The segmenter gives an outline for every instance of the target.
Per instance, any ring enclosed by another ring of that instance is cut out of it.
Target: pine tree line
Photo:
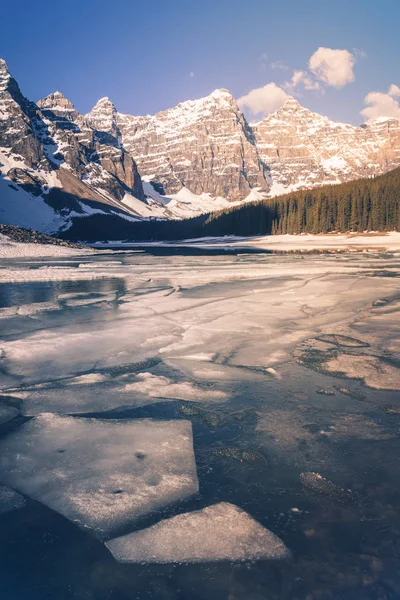
[[[346,232],[381,231],[400,230],[400,167],[379,177],[352,181],[344,184],[324,186],[310,190],[302,190],[274,198],[230,208],[213,213],[185,220],[162,221],[158,220],[131,222],[116,216],[94,215],[88,219],[75,218],[71,229],[63,234],[66,239],[91,241],[98,240],[154,241],[167,240],[179,240],[194,237],[234,235],[243,236],[251,235]]]
[[[294,192],[274,198],[211,214],[204,225],[205,229],[215,221],[220,223],[221,234],[230,233],[239,235],[260,234],[284,234],[313,233],[378,231],[400,230],[400,169],[396,169],[384,175],[373,179],[362,179],[338,185],[333,185]]]

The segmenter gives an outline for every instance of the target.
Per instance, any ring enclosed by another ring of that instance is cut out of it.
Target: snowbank
[[[343,234],[319,234],[277,235],[246,237],[232,236],[195,238],[172,242],[110,242],[110,244],[98,243],[91,245],[97,248],[104,248],[115,246],[127,248],[160,246],[167,247],[193,247],[206,249],[223,248],[240,248],[249,249],[253,248],[277,251],[288,251],[339,250],[356,250],[360,251],[370,249],[394,251],[400,250],[400,232],[380,233],[372,233],[359,234],[355,233]]]
[[[14,242],[4,235],[0,234],[0,259],[5,258],[24,258],[45,257],[72,256],[81,255],[94,252],[90,249],[70,248],[70,247],[48,244],[24,243]]]

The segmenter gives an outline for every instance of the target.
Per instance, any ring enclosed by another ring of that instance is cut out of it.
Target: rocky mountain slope
[[[228,90],[216,90],[205,98],[185,102],[155,115],[137,116],[120,114],[109,98],[102,98],[87,115],[80,114],[69,100],[59,92],[51,94],[36,104],[26,99],[10,74],[4,61],[0,61],[0,222],[34,228],[46,232],[55,232],[67,229],[76,217],[86,218],[99,212],[128,219],[155,218],[184,218],[291,191],[381,174],[400,165],[400,125],[397,119],[381,119],[359,127],[333,122],[304,108],[291,97],[283,107],[258,123],[249,125]]]
[[[400,165],[400,122],[395,119],[379,119],[368,125],[355,126],[334,122],[301,106],[294,98],[289,98],[282,108],[258,123],[249,125],[239,110],[235,101],[227,90],[216,90],[209,97],[182,103],[175,107],[156,114],[136,117],[119,113],[108,98],[101,99],[87,116],[93,127],[118,136],[125,148],[136,159],[142,177],[167,194],[175,194],[184,187],[195,195],[208,194],[235,202],[275,195],[301,188],[311,188],[317,185],[339,183],[362,177],[379,175]]]
[[[331,121],[327,118],[305,109],[295,99],[290,98],[283,107],[252,127],[260,157],[269,166],[272,186],[271,194],[274,195],[302,188],[311,188],[318,185],[340,183],[359,178],[375,176],[400,166],[400,122],[395,119],[379,119],[370,124],[357,127]]]
[[[34,227],[40,231],[53,233],[69,226],[72,216],[89,216],[97,212],[118,215],[133,219],[142,215],[142,207],[149,212],[140,177],[135,162],[114,137],[94,130],[61,93],[55,93],[36,104],[25,98],[9,72],[5,61],[0,60],[0,222],[7,224]],[[135,210],[135,204],[139,205],[139,211]],[[131,198],[135,202],[130,205]]]
[[[90,122],[98,129],[103,128],[109,132],[117,132],[125,148],[136,159],[141,173],[158,183],[166,194],[175,194],[185,187],[198,196],[205,192],[214,197],[221,197],[231,201],[241,201],[247,198],[253,189],[267,193],[270,187],[265,166],[258,153],[253,134],[230,92],[221,89],[202,99],[184,102],[173,108],[156,114],[137,117],[118,113],[109,99],[102,99],[87,116]]]

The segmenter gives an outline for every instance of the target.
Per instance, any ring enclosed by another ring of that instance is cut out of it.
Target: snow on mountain
[[[38,105],[43,115],[43,120],[51,137],[52,142],[56,144],[57,148],[54,157],[57,161],[62,161],[90,185],[107,193],[116,200],[121,200],[127,192],[142,200],[144,196],[140,177],[135,163],[131,156],[120,147],[118,140],[112,133],[106,133],[92,128],[84,117],[78,113],[72,103],[60,93],[56,92],[39,101]]]
[[[105,126],[107,132],[118,130],[124,148],[135,158],[141,173],[155,183],[168,196],[177,194],[183,187],[199,197],[199,201],[192,198],[193,211],[200,212],[199,208],[204,204],[203,193],[215,198],[224,198],[229,201],[243,201],[255,187],[267,193],[270,188],[264,165],[259,157],[252,132],[231,94],[226,89],[215,90],[207,97],[182,103],[173,108],[151,115],[137,117],[118,113],[112,103],[106,99],[101,100],[87,116],[90,123],[98,129]],[[218,202],[208,204],[214,209],[222,203]]]
[[[318,185],[338,183],[357,178],[375,176],[400,165],[400,125],[397,119],[380,119],[370,124],[357,127],[332,121],[301,106],[298,101],[290,97],[282,108],[258,123],[249,126],[228,90],[221,89],[199,100],[185,102],[155,115],[133,116],[119,113],[108,98],[101,99],[87,117],[94,127],[113,133],[136,160],[142,177],[153,184],[157,190],[174,201],[158,199],[170,208],[166,216],[187,216],[189,207],[192,214],[213,210],[238,202],[286,193],[301,188],[311,188]],[[183,189],[184,203],[176,195]],[[153,194],[145,184],[146,194]],[[188,192],[196,195],[189,197]]]
[[[154,115],[136,116],[119,113],[109,97],[102,98],[87,115],[81,115],[61,91],[51,94],[36,104],[26,99],[10,74],[4,60],[0,61],[0,218],[5,223],[34,227],[47,233],[67,228],[74,217],[85,217],[99,213],[118,215],[126,219],[157,218],[184,218],[299,189],[381,174],[400,165],[400,123],[394,118],[380,119],[359,127],[334,122],[303,107],[293,98],[289,98],[283,107],[258,123],[249,126],[229,91],[220,89],[201,99],[184,102]]]
[[[130,219],[142,218],[142,212],[148,212],[146,201],[137,167],[130,155],[120,148],[116,139],[93,130],[65,97],[58,91],[36,104],[26,99],[22,94],[17,83],[12,77],[4,60],[0,60],[0,218],[3,223],[35,228],[43,232],[53,233],[68,228],[73,217],[84,217],[99,213],[118,215]],[[132,208],[121,202],[127,194],[137,198],[138,206]]]
[[[334,122],[303,107],[293,98],[289,98],[283,107],[260,122],[252,126],[258,150],[262,159],[269,167],[272,187],[271,194],[275,195],[301,188],[311,188],[317,185],[339,183],[353,179],[381,174],[400,165],[400,125],[397,119],[387,119],[358,127]]]

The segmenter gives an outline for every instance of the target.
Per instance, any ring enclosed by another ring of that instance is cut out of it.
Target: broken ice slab
[[[0,403],[0,425],[9,421],[16,417],[19,413],[19,410],[15,408],[15,407]]]
[[[107,538],[115,528],[121,527],[150,512],[195,494],[199,489],[194,455],[191,423],[185,420],[167,421],[155,421],[150,419],[132,420],[106,420],[60,416],[48,413],[44,413],[27,423],[0,442],[0,481],[53,509],[84,528],[90,528],[99,538]]]
[[[22,508],[26,505],[26,500],[19,494],[15,491],[5,486],[0,486],[0,515],[15,510]]]
[[[255,520],[242,509],[229,503],[223,502],[198,511],[180,514],[169,519],[163,520],[151,527],[110,540],[106,544],[116,560],[128,563],[188,563],[222,561],[246,561],[266,559],[275,560],[288,558],[290,553],[282,540]]]

